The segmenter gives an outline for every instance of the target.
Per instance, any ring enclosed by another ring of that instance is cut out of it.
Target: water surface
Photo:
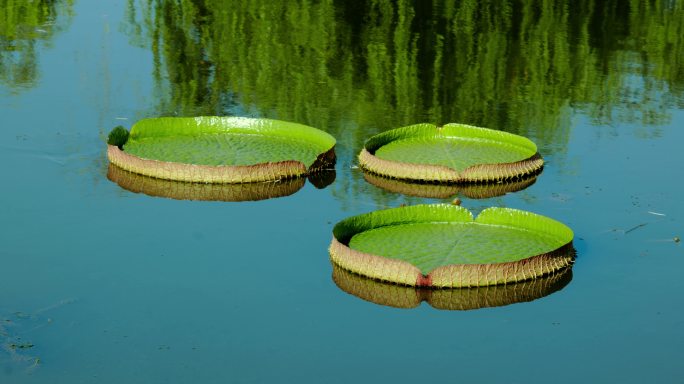
[[[684,235],[681,166],[684,163],[684,5],[681,2],[615,1],[6,1],[0,6],[0,163],[4,165],[0,208],[0,383],[418,382],[421,381],[556,382],[682,382],[684,331],[684,248],[673,239]],[[571,279],[543,298],[479,310],[441,310],[424,303],[409,310],[364,301],[335,285],[327,252],[333,224],[347,216],[408,203],[447,202],[460,195],[464,206],[477,212],[490,205],[530,210],[566,223],[575,231],[578,258]],[[324,190],[309,182],[291,195],[249,202],[179,200],[129,191],[108,179],[104,138],[112,127],[155,116],[237,115],[292,120],[331,132],[338,140],[337,179]],[[443,199],[412,197],[373,187],[357,168],[356,155],[366,137],[399,126],[424,122],[474,124],[531,137],[538,145],[547,165],[537,181],[522,191],[479,200],[457,194]],[[33,346],[19,350],[6,348],[13,339]]]

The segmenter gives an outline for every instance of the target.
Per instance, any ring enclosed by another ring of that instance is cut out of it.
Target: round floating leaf
[[[532,301],[549,295],[564,288],[572,279],[572,272],[569,268],[535,279],[515,283],[481,287],[454,289],[436,289],[409,287],[375,280],[347,271],[333,264],[333,279],[336,285],[345,292],[370,302],[381,305],[399,308],[414,308],[424,301],[436,309],[451,310],[467,310],[491,307],[503,306],[516,303]]]
[[[332,261],[343,268],[368,277],[400,284],[415,286],[450,287],[471,287],[510,283],[542,276],[572,265],[575,252],[571,252],[573,233],[568,227],[552,219],[528,212],[505,208],[487,208],[475,220],[469,211],[463,207],[443,204],[403,207],[378,211],[351,217],[340,222],[334,228],[330,253]]]
[[[141,120],[133,126],[127,140],[119,145],[110,145],[107,152],[110,162],[128,171],[163,179],[194,182],[221,183],[238,183],[267,181],[300,177],[333,167],[335,162],[334,149],[335,139],[325,132],[304,125],[276,120],[235,117],[207,117],[181,118],[168,117]]]
[[[367,140],[359,156],[360,165],[365,171],[392,178],[426,182],[449,183],[488,182],[508,180],[536,174],[543,167],[543,161],[534,143],[526,138],[505,132],[460,124],[447,124],[440,127],[430,124],[418,124],[384,132],[374,136]]]

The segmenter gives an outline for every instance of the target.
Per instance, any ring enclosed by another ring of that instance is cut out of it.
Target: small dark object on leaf
[[[108,137],[107,143],[110,145],[116,146],[121,150],[123,146],[127,141],[129,136],[129,131],[124,128],[124,127],[120,125],[114,128],[113,128]]]

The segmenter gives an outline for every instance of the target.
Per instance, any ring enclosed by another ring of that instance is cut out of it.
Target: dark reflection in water
[[[584,108],[596,121],[631,120],[655,125],[668,119],[667,108],[677,101],[681,106],[684,89],[684,5],[680,2],[624,1],[461,1],[456,4],[446,1],[292,1],[284,2],[258,1],[183,0],[170,2],[130,1],[128,20],[134,39],[153,49],[156,79],[160,87],[160,109],[168,114],[257,114],[300,122],[327,129],[355,149],[365,137],[384,129],[424,121],[436,123],[463,122],[505,130],[534,137],[542,144],[562,148],[568,139],[568,107]],[[353,121],[365,129],[350,130],[344,121]]]
[[[292,195],[301,189],[305,184],[307,178],[298,178],[273,182],[225,184],[191,183],[159,179],[141,175],[124,170],[109,163],[107,178],[127,190],[136,193],[143,193],[150,196],[181,200],[224,201],[238,202],[243,201],[255,201]],[[309,181],[318,189],[324,188],[335,180],[335,171],[328,171],[309,176]]]
[[[322,171],[314,173],[308,176],[309,181],[315,188],[319,189],[323,189],[329,186],[335,181],[336,177],[336,172],[334,168],[326,169]]]
[[[366,181],[375,186],[385,190],[410,196],[441,199],[449,198],[458,194],[473,199],[482,199],[500,196],[510,193],[523,190],[535,183],[538,175],[534,175],[507,182],[482,184],[472,183],[457,185],[440,184],[418,183],[387,178],[370,173],[364,172],[363,176]]]
[[[38,69],[38,44],[49,46],[56,33],[66,28],[70,22],[73,15],[73,0],[36,0],[32,1],[20,0],[0,0],[0,84],[5,86],[14,91],[24,88],[34,86],[39,76]]]
[[[125,29],[134,43],[152,50],[159,115],[203,115],[219,114],[261,116],[299,122],[326,130],[338,139],[338,156],[343,167],[332,192],[341,201],[366,191],[363,178],[348,169],[366,138],[381,131],[419,122],[443,123],[454,122],[473,124],[528,136],[537,143],[543,156],[562,169],[567,166],[565,158],[569,140],[572,110],[583,110],[595,123],[640,122],[637,137],[647,138],[661,135],[657,125],[668,122],[673,105],[684,106],[684,2],[620,1],[473,1],[412,0],[316,1],[216,0],[132,1],[128,3]],[[371,199],[383,200],[381,190],[371,190]]]
[[[562,289],[569,284],[572,279],[572,270],[568,268],[557,273],[540,278],[513,284],[474,288],[452,289],[421,289],[376,281],[344,270],[333,263],[333,279],[336,285],[343,291],[367,301],[381,305],[399,308],[417,308],[424,300],[436,309],[451,310],[467,310],[503,306],[516,303],[532,301],[549,295]]]

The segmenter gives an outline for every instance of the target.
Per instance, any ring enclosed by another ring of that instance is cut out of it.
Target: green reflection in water
[[[627,122],[643,124],[638,134],[645,138],[660,135],[657,125],[669,121],[668,109],[684,106],[684,2],[622,1],[474,1],[367,0],[363,1],[180,0],[176,1],[129,0],[125,27],[134,42],[152,49],[160,113],[182,115],[227,114],[263,116],[299,122],[327,130],[338,139],[338,156],[351,161],[367,137],[383,130],[420,122],[443,123],[458,122],[498,129],[527,136],[536,141],[544,156],[554,156],[556,165],[563,163],[570,132],[571,111],[580,109],[597,124],[607,125],[598,134],[610,134],[614,123]],[[344,169],[334,188],[337,194],[354,196],[363,177]]]
[[[39,76],[38,69],[38,58],[37,45],[49,46],[56,33],[66,28],[73,15],[73,0],[36,0],[32,1],[20,0],[0,0],[0,84],[6,86],[15,93],[20,89],[35,85]]]
[[[244,108],[243,112],[279,117],[336,130],[347,116],[358,125],[378,130],[421,121],[471,123],[530,135],[545,143],[564,143],[567,135],[564,110],[571,106],[584,109],[599,123],[619,119],[654,124],[664,121],[668,102],[680,101],[684,88],[684,5],[680,2],[622,1],[552,1],[514,2],[464,0],[457,5],[442,1],[368,0],[363,2],[301,1],[276,2],[260,1],[183,0],[170,2],[129,0],[128,27],[136,41],[147,41],[154,53],[157,79],[166,86],[160,92],[163,110],[183,114],[218,113]]]

